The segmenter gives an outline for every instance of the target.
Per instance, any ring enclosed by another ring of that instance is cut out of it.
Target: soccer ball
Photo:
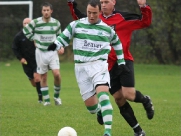
[[[59,136],[77,136],[77,132],[75,131],[76,130],[71,127],[63,127],[63,128],[59,130],[58,135]]]

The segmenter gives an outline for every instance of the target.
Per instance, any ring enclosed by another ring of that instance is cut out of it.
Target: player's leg
[[[45,74],[40,74],[41,80],[40,85],[41,83],[41,91],[43,96],[44,102],[45,100],[44,106],[46,106],[50,105],[50,101],[49,90],[47,82],[47,73],[43,73]]]
[[[110,136],[111,135],[112,123],[112,114],[113,110],[112,105],[110,101],[109,94],[110,80],[110,76],[108,70],[108,66],[107,62],[103,61],[97,63],[91,67],[92,75],[94,75],[94,76],[93,80],[92,80],[95,87],[99,102],[99,103],[101,107],[101,114],[103,119],[105,130],[104,135]],[[95,73],[96,69],[98,71]],[[99,115],[99,112],[98,113]]]
[[[49,52],[44,52],[40,50],[37,47],[36,49],[36,53],[35,51],[36,55],[34,56],[36,56],[37,72],[39,75],[40,73],[40,79],[41,91],[43,96],[44,102],[45,100],[44,106],[46,106],[50,105],[50,101],[49,90],[47,82],[47,73],[49,69],[48,70],[49,55],[47,53]]]
[[[131,106],[126,100],[123,96],[121,90],[120,88],[120,90],[113,94],[113,96],[117,105],[119,109],[120,113],[130,126],[134,131],[136,133],[138,133],[142,131],[142,129],[137,120],[134,114],[134,112]]]
[[[118,72],[116,72],[118,67],[118,66],[116,63],[110,72],[110,76],[111,80],[110,79],[111,85],[111,86],[110,90],[109,90],[112,96],[113,96],[116,103],[119,109],[120,113],[129,125],[134,131],[136,133],[138,133],[142,131],[142,129],[139,124],[134,114],[134,112],[131,106],[126,100],[123,96],[122,92],[120,79],[120,75],[117,75]]]
[[[107,65],[99,65],[99,61],[97,66],[93,63],[92,63],[89,65],[79,64],[75,64],[75,73],[78,85],[80,89],[80,93],[89,112],[92,114],[99,112],[103,115],[103,120],[105,124],[105,132],[103,133],[107,133],[107,136],[110,136],[111,127],[112,123],[112,106],[109,99],[108,92],[108,84],[104,85],[104,87],[98,87],[96,83],[101,83],[102,81],[102,79],[104,79],[103,83],[105,83],[109,82],[109,73],[104,73],[104,69],[105,67],[107,71]],[[96,93],[95,91],[95,87],[97,91]],[[106,92],[101,92],[102,90]],[[101,72],[101,73],[99,72],[100,70]],[[97,95],[94,94],[97,93]],[[98,95],[98,100],[97,98]]]
[[[38,102],[41,103],[43,102],[43,97],[42,99],[43,96],[42,95],[40,83],[40,75],[38,73],[34,72],[34,80],[33,81],[36,86],[36,88],[38,96]]]
[[[34,72],[33,65],[30,61],[27,65],[23,65],[23,69],[25,73],[28,77],[30,82],[33,87],[36,87],[37,94],[38,94],[38,98],[43,97],[39,95],[40,93],[41,95],[40,86],[40,79],[37,85],[36,83],[37,79],[36,78],[34,75]]]
[[[33,87],[36,87],[36,85],[34,81],[33,72],[33,70],[29,63],[26,65],[22,64],[24,65],[22,65],[24,73],[25,73],[28,78],[30,82]]]
[[[54,97],[55,105],[61,105],[62,103],[60,98],[59,98],[61,87],[60,85],[61,81],[59,69],[56,69],[52,70],[52,71],[54,78]]]
[[[113,110],[112,105],[109,98],[109,94],[108,90],[109,90],[108,84],[104,84],[106,85],[98,85],[96,88],[96,90],[99,102],[101,109],[101,113],[105,128],[105,130],[104,134],[110,135],[111,134],[112,124],[112,118]]]
[[[92,114],[100,113],[103,118],[103,122],[105,126],[105,128],[104,135],[111,136],[112,117],[112,111],[113,109],[111,104],[109,98],[108,92],[102,92],[100,91],[97,95],[97,97],[95,94],[93,95],[87,99],[85,100],[84,100],[85,106],[86,106],[88,111]],[[89,93],[82,95],[83,99],[84,99],[88,96],[89,96]],[[103,87],[104,88],[99,87],[98,91],[100,88],[101,90],[105,88]],[[90,94],[93,94],[93,90],[92,92],[91,90]],[[97,98],[98,96],[98,100]],[[95,90],[94,92],[95,93]]]
[[[53,59],[50,61],[49,66],[51,70],[52,68],[52,73],[54,77],[54,97],[55,105],[61,105],[62,103],[61,99],[59,98],[61,87],[61,82],[60,69],[59,71],[60,67],[59,58],[56,50],[55,52],[54,50],[53,55]]]
[[[140,91],[136,90],[135,91],[134,84],[134,69],[133,62],[131,61],[126,61],[126,64],[129,68],[130,69],[130,73],[121,77],[122,89],[123,96],[128,100],[133,101],[137,103],[142,103],[146,111],[148,119],[152,119],[154,115],[154,110],[152,102],[149,96],[144,96]]]

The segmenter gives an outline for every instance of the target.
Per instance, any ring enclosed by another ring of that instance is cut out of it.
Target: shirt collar
[[[113,14],[111,14],[107,16],[102,13],[103,17],[107,19],[108,18],[114,15],[115,13],[115,7],[113,11],[112,13]]]

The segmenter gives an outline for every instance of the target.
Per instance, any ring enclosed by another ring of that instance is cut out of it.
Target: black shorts
[[[34,78],[34,73],[37,73],[37,68],[36,61],[34,62],[28,62],[28,64],[26,65],[23,64],[22,66],[25,74],[26,74],[29,79],[30,80]]]
[[[124,60],[126,61],[126,65],[130,70],[129,74],[123,75],[121,76],[117,74],[118,66],[117,62],[110,71],[109,74],[110,72],[110,81],[111,87],[109,91],[110,91],[111,95],[112,95],[116,92],[122,87],[120,86],[127,87],[133,87],[135,86],[134,75],[134,66],[133,61],[128,60]]]

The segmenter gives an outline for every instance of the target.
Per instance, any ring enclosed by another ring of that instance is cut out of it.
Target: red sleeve
[[[74,2],[68,2],[68,5],[70,9],[71,14],[74,20],[77,20],[83,18],[88,16],[80,11],[79,10],[78,8],[77,10],[77,4],[74,0]]]
[[[130,29],[134,30],[139,29],[140,29],[150,26],[150,25],[152,21],[152,11],[149,5],[145,6],[147,7],[142,7],[140,8],[142,16],[140,20],[138,20],[131,22],[134,24],[130,25]]]
[[[75,13],[74,9],[73,4],[72,2],[68,2],[68,5],[72,16],[74,20],[78,20],[78,18]]]

